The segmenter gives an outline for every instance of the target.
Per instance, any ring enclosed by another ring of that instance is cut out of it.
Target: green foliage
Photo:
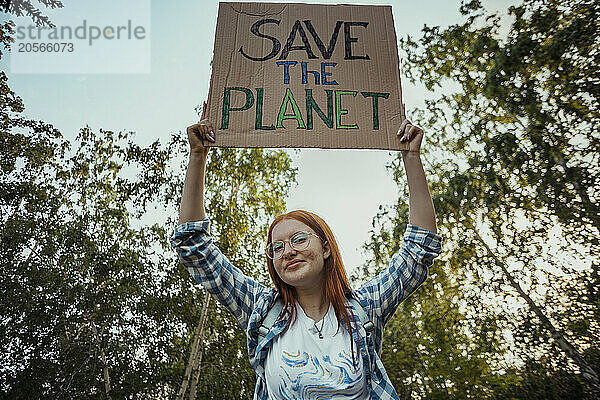
[[[594,398],[578,371],[507,281],[495,259],[488,254],[475,231],[480,231],[495,255],[509,266],[512,274],[570,342],[574,344],[596,371],[600,370],[598,359],[600,337],[598,289],[600,238],[599,192],[600,182],[600,103],[599,2],[583,0],[528,0],[508,10],[509,30],[499,16],[486,14],[480,1],[463,1],[460,7],[466,22],[445,28],[424,26],[420,39],[402,38],[403,70],[412,82],[424,85],[431,93],[424,110],[415,110],[410,116],[426,131],[425,159],[441,234],[446,238],[443,260],[437,260],[424,287],[414,294],[392,320],[393,329],[409,329],[406,335],[392,333],[393,351],[407,350],[392,363],[413,357],[425,361],[393,370],[398,392],[409,398]],[[381,269],[390,253],[382,247],[400,241],[408,204],[401,198],[393,209],[383,209],[375,220],[371,240],[365,247],[372,257],[371,270]],[[400,157],[389,166],[402,192],[406,194]],[[436,310],[433,317],[420,310]],[[435,366],[445,359],[444,370]],[[456,350],[466,348],[466,355]]]
[[[3,7],[2,11],[6,11],[15,16],[25,16],[31,18],[35,25],[40,26],[54,27],[54,25],[47,16],[42,13],[38,8],[34,7],[31,1],[27,0],[11,0],[4,2],[8,4]],[[62,2],[58,0],[37,0],[46,8],[61,8],[64,6]]]
[[[466,265],[457,265],[458,260],[452,253],[472,251],[466,243],[460,245],[446,241],[444,245],[444,256],[436,261],[430,270],[427,281],[418,290],[402,303],[385,328],[382,357],[386,369],[401,399],[444,399],[487,398],[496,386],[500,385],[499,378],[494,373],[492,367],[495,363],[501,363],[506,351],[501,342],[501,326],[504,321],[503,316],[487,312],[481,301],[480,288],[469,286],[470,272]],[[368,265],[359,276],[353,276],[354,280],[371,276],[387,265],[392,254],[399,250],[406,225],[405,217],[408,213],[408,205],[402,196],[392,210],[383,208],[374,220],[371,241],[364,246],[372,257]],[[399,180],[400,188],[406,190],[406,185]]]
[[[432,91],[448,80],[457,83],[460,89],[455,93],[442,95],[428,104],[428,125],[437,137],[435,142],[450,151],[464,154],[463,173],[454,179],[468,178],[463,182],[455,182],[462,188],[476,183],[488,193],[479,200],[489,209],[500,207],[521,209],[537,218],[556,216],[567,234],[579,242],[599,246],[597,231],[600,227],[600,211],[597,204],[599,182],[600,118],[598,83],[599,79],[598,28],[597,21],[600,7],[596,1],[535,1],[531,0],[518,7],[511,7],[508,14],[515,19],[506,40],[499,38],[500,19],[493,15],[485,18],[473,13],[465,24],[452,26],[445,30],[425,27],[419,44],[410,38],[401,41],[407,55],[404,67],[410,79],[418,80]],[[454,208],[462,209],[462,204],[456,204]]]
[[[202,298],[198,286],[180,265],[169,244],[179,206],[188,149],[185,134],[175,134],[165,146],[156,141],[145,148],[134,143],[132,133],[82,128],[75,140],[68,143],[52,125],[24,118],[24,102],[9,88],[6,74],[0,73],[0,170],[0,289],[0,348],[0,398],[20,399],[39,398],[173,398],[181,383],[194,330],[198,323]],[[255,278],[266,281],[261,255],[268,217],[283,211],[285,198],[296,173],[288,156],[283,151],[212,149],[207,176],[207,210],[213,221],[213,235],[229,257]],[[216,373],[202,376],[198,398],[210,398],[209,392],[224,398],[233,393],[247,393],[249,399],[254,389],[254,375],[247,360],[244,334],[219,305],[212,312],[205,347],[205,367]],[[0,38],[6,48],[13,33],[9,22],[0,29]]]

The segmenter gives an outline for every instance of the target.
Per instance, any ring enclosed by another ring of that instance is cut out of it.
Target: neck
[[[296,288],[296,293],[298,302],[302,307],[306,315],[315,321],[320,321],[325,315],[329,307],[329,301],[325,293],[324,287],[320,288],[312,289],[306,289]]]

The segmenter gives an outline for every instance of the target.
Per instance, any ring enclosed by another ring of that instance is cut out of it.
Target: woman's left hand
[[[405,119],[399,129],[397,134],[401,139],[401,143],[408,143],[409,147],[408,152],[413,153],[419,154],[422,140],[424,133],[423,129],[417,126],[412,124],[410,120]]]

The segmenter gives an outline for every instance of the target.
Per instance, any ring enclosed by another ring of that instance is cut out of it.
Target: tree
[[[0,123],[2,127],[0,138],[0,251],[0,286],[2,290],[0,336],[1,353],[0,398],[171,398],[176,394],[183,376],[190,342],[200,318],[202,293],[179,263],[169,244],[180,202],[187,145],[185,136],[178,132],[166,145],[155,142],[144,148],[134,143],[132,133],[82,128],[74,141],[68,143],[52,125],[23,118],[24,103],[9,87],[5,72],[0,73]],[[283,151],[218,149],[212,152],[209,169],[207,210],[213,218],[215,238],[231,259],[252,275],[264,280],[265,273],[258,270],[267,217],[283,209],[285,196],[295,176],[289,156]],[[243,333],[228,321],[219,305],[211,317],[218,321],[209,326],[208,347],[228,339],[230,346],[214,352],[207,348],[207,361],[232,362],[227,357],[246,360]],[[199,386],[210,387],[229,380],[232,391],[240,393],[253,383],[247,367],[234,369],[235,363],[229,375],[203,375]],[[8,21],[1,26],[0,35],[4,49],[9,48],[14,26]]]
[[[494,296],[503,301],[488,308],[487,312],[511,314],[517,342],[511,349],[525,363],[532,361],[549,368],[547,373],[553,375],[579,371],[570,382],[577,385],[584,377],[590,384],[586,390],[571,390],[591,397],[598,386],[598,270],[600,265],[593,255],[598,253],[600,225],[598,203],[600,138],[599,129],[599,49],[598,20],[600,5],[592,1],[525,0],[521,6],[508,8],[513,21],[506,37],[502,37],[500,16],[485,14],[480,1],[474,0],[460,4],[467,22],[445,28],[424,26],[422,37],[417,41],[409,37],[400,41],[405,54],[403,69],[411,81],[422,83],[428,90],[443,92],[428,99],[426,109],[415,111],[416,119],[428,132],[429,145],[433,148],[428,157],[431,182],[441,230],[450,241],[450,258],[474,278],[470,283],[475,286],[484,280],[489,284],[488,294],[483,290],[480,297]],[[570,364],[566,369],[556,362],[540,362],[540,354],[551,360],[561,360]],[[572,259],[590,267],[585,269],[573,268]],[[402,175],[398,163],[392,165],[395,176]],[[520,303],[518,311],[503,305]],[[496,365],[497,372],[507,370]]]
[[[23,16],[30,17],[37,26],[41,26],[54,27],[54,25],[48,17],[41,12],[39,8],[34,7],[31,1],[25,0],[6,0],[1,3],[3,11],[7,12],[18,17]],[[39,3],[48,8],[60,8],[64,7],[63,3],[58,0],[38,0]]]
[[[245,273],[267,285],[271,282],[266,269],[264,246],[269,218],[285,210],[284,200],[291,184],[295,180],[296,170],[292,168],[290,158],[285,152],[260,149],[214,149],[210,150],[207,164],[206,209],[212,223],[211,233],[215,236],[217,245],[229,259]],[[203,382],[197,382],[197,398],[225,398],[234,393],[251,399],[254,393],[255,375],[247,360],[245,333],[241,331],[237,322],[225,309],[220,306],[209,313],[204,337],[200,335],[205,329],[199,329],[197,340],[203,344],[202,365],[188,365],[190,370],[203,368]],[[189,385],[194,386],[193,378]]]
[[[385,327],[382,354],[382,360],[398,394],[401,399],[445,399],[490,398],[495,388],[507,386],[509,381],[495,373],[494,367],[503,363],[506,352],[502,335],[503,314],[489,312],[481,300],[480,288],[468,284],[473,280],[469,268],[461,262],[460,253],[469,253],[474,250],[462,243],[445,240],[443,256],[435,261],[423,286],[402,303]],[[380,211],[373,221],[370,241],[364,245],[364,249],[370,256],[370,260],[359,274],[353,276],[353,281],[359,281],[374,275],[387,266],[392,255],[400,249],[406,227],[408,211],[408,193],[405,181],[398,172],[403,170],[394,163],[402,161],[398,158],[390,167],[395,173],[395,179],[403,194],[393,207],[380,207]],[[447,237],[443,226],[441,235]]]
[[[421,48],[410,37],[402,42],[407,55],[404,68],[410,80],[422,82],[428,90],[434,90],[447,80],[459,84],[460,90],[431,101],[428,108],[432,131],[441,134],[439,144],[450,151],[462,150],[469,167],[492,190],[491,199],[508,207],[517,208],[536,218],[557,217],[565,235],[596,250],[600,243],[597,234],[600,227],[600,211],[598,204],[600,132],[599,85],[598,27],[596,23],[600,8],[597,2],[581,0],[555,1],[528,0],[518,7],[511,7],[508,12],[515,20],[505,42],[499,38],[500,21],[496,15],[486,16],[487,26],[475,28],[482,18],[480,1],[472,1],[462,7],[469,21],[444,29],[424,27]]]
[[[70,145],[48,124],[21,119],[22,103],[11,91],[12,108],[1,110],[6,124],[2,137],[2,212],[0,245],[4,256],[0,262],[2,295],[2,394],[8,398],[53,397],[89,397],[126,398],[137,392],[151,394],[165,384],[155,372],[168,369],[173,360],[164,357],[164,343],[173,341],[181,334],[174,328],[184,320],[180,317],[164,330],[158,326],[166,315],[155,315],[153,300],[159,292],[161,301],[167,300],[161,292],[165,279],[160,274],[177,274],[183,282],[185,277],[171,257],[157,253],[156,246],[165,236],[158,225],[134,227],[136,215],[141,216],[169,177],[159,166],[160,157],[156,144],[145,150],[132,143],[122,144],[127,135],[104,131],[97,135],[88,128],[80,130],[78,150],[70,154]],[[188,283],[176,291],[176,302],[183,307],[193,296],[192,286]],[[139,179],[126,178],[120,171],[128,162],[144,171]]]

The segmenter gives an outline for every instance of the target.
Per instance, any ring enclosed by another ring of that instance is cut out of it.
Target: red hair
[[[353,314],[349,314],[346,305],[347,297],[351,295],[351,290],[336,240],[330,228],[324,220],[316,214],[303,210],[294,210],[287,213],[278,215],[271,224],[268,230],[267,244],[272,242],[272,232],[276,224],[285,219],[293,219],[303,223],[311,228],[319,237],[322,243],[328,242],[330,250],[330,256],[324,260],[325,290],[326,296],[333,306],[338,323],[338,332],[342,321],[346,322],[351,340],[351,349],[354,365],[354,348],[352,338],[352,330],[358,328]],[[275,269],[273,260],[267,257],[267,264],[268,270],[275,287],[282,296],[285,310],[290,316],[284,331],[288,329],[292,322],[296,320],[297,312],[296,307],[297,295],[294,287],[284,282],[279,276]],[[360,344],[357,343],[357,355]],[[354,329],[351,322],[351,318],[354,323]]]

